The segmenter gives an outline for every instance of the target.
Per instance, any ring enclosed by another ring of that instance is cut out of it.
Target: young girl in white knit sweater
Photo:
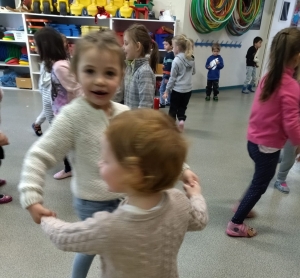
[[[36,223],[40,223],[42,216],[52,216],[56,214],[43,206],[43,192],[46,170],[54,166],[57,162],[61,161],[66,154],[70,153],[71,163],[73,167],[73,176],[71,182],[71,189],[74,196],[74,207],[81,220],[91,217],[96,211],[113,211],[118,207],[120,195],[107,190],[107,185],[99,175],[98,164],[102,145],[100,141],[111,119],[129,108],[111,101],[123,78],[124,66],[124,53],[115,34],[110,30],[88,34],[77,43],[73,57],[71,67],[84,92],[84,96],[76,98],[70,104],[65,106],[55,118],[51,127],[30,149],[25,159],[19,188],[23,208],[27,208]],[[86,277],[94,256],[82,254],[77,254],[74,261],[72,278],[82,278]],[[188,169],[183,172],[182,179],[190,183],[197,177]]]
[[[103,148],[102,160],[100,164],[100,174],[107,183],[109,191],[117,193],[124,193],[128,196],[113,213],[99,212],[83,222],[67,223],[52,217],[42,217],[42,227],[54,244],[60,249],[67,251],[97,254],[101,256],[103,278],[173,278],[178,277],[177,264],[177,255],[186,232],[201,230],[206,226],[208,220],[206,204],[199,185],[196,181],[192,186],[184,185],[187,197],[180,191],[172,188],[180,175],[187,152],[187,143],[171,118],[165,114],[154,110],[146,109],[126,111],[113,119],[105,134],[102,144]]]

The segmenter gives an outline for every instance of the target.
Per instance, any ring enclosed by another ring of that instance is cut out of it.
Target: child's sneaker
[[[286,182],[284,181],[285,182],[276,181],[274,185],[275,189],[276,188],[283,193],[288,194],[290,191],[289,187],[288,187]]]
[[[208,101],[210,101],[211,97],[210,99],[210,96],[206,96],[205,100]]]
[[[34,131],[37,136],[41,136],[43,134],[42,131],[41,126],[34,123],[33,122],[32,127]]]
[[[12,201],[12,197],[8,195],[0,194],[0,204],[3,204],[8,203]]]
[[[56,179],[59,180],[67,178],[72,176],[72,172],[71,171],[66,173],[64,170],[61,170],[61,171],[57,173],[53,176],[55,180]]]
[[[163,104],[159,104],[159,108],[165,108],[165,105]]]
[[[231,221],[228,224],[226,231],[227,235],[234,237],[253,237],[258,234],[257,233],[256,230],[250,227],[243,223],[244,224],[236,224]]]
[[[243,86],[242,91],[243,94],[249,94],[249,91],[247,90],[247,86]]]
[[[218,101],[218,96],[214,96],[213,99],[214,101]]]
[[[178,127],[181,133],[182,132],[184,131],[184,126],[185,122],[182,120],[180,121],[179,122]]]

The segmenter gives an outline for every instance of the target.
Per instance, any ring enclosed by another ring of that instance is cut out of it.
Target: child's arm
[[[153,100],[155,93],[155,85],[153,82],[153,72],[151,71],[141,71],[139,76],[139,80],[137,81],[139,97],[139,104],[138,108],[152,108],[153,104]]]
[[[219,58],[218,61],[219,59],[219,63],[217,63],[217,68],[221,70],[224,66],[223,58],[221,56],[217,57]]]
[[[191,205],[190,218],[189,222],[188,231],[194,231],[201,230],[205,228],[208,222],[208,216],[206,202],[202,194],[201,193],[201,189],[198,182],[195,182],[191,185],[184,184],[184,188],[186,192],[187,197],[190,199]]]
[[[300,100],[299,93],[300,89],[299,84],[295,81],[291,84],[287,84],[283,90],[281,99],[282,114],[283,116],[282,121],[285,133],[295,147],[300,145],[300,131],[299,110],[299,106]]]
[[[104,245],[106,241],[109,234],[108,226],[109,227],[111,222],[110,218],[111,214],[107,212],[99,212],[94,214],[92,218],[89,218],[84,221],[73,223],[68,223],[53,217],[42,217],[41,226],[44,231],[55,246],[59,249],[64,251],[75,252],[83,253],[92,255],[101,253],[101,249],[102,250],[106,249]]]
[[[56,62],[59,64],[54,64],[53,69],[54,72],[56,76],[61,84],[65,89],[67,92],[68,102],[81,95],[82,95],[82,88],[80,84],[76,81],[74,74],[71,73],[69,63],[67,60],[66,63],[62,63]]]
[[[210,70],[211,68],[209,60],[209,57],[206,62],[206,66],[205,64],[206,69]]]
[[[175,84],[176,78],[177,80],[178,73],[178,69],[179,71],[178,65],[175,63],[172,64],[172,65],[170,77],[166,87],[166,93],[169,94],[172,90]]]
[[[74,145],[74,128],[72,119],[74,116],[69,111],[66,106],[61,112],[54,121],[51,127],[29,150],[24,160],[20,183],[19,184],[20,199],[22,207],[27,208],[35,204],[43,204],[43,188],[45,184],[45,178],[46,170],[54,166],[57,162],[62,161],[64,157],[67,155]],[[38,217],[34,219],[36,223],[40,223],[40,219]]]

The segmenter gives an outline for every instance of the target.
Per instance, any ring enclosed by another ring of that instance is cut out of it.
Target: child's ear
[[[139,42],[137,42],[137,51],[140,51],[142,47],[141,43]]]

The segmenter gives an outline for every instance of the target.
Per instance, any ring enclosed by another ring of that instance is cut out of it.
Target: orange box
[[[16,84],[18,88],[25,89],[32,89],[32,85],[31,78],[21,77],[16,77]]]
[[[163,74],[163,64],[157,64],[156,69],[156,74]]]

